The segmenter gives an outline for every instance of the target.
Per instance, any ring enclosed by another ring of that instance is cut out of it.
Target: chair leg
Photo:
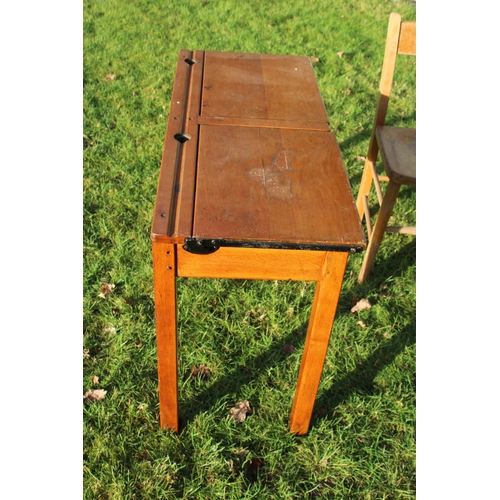
[[[368,276],[384,235],[387,224],[390,217],[400,189],[400,185],[390,181],[387,186],[383,201],[378,214],[364,258],[358,280],[359,283],[363,283]]]
[[[176,292],[176,250],[175,245],[153,241],[153,261],[156,322],[157,354],[158,358],[158,377],[160,408],[160,428],[168,428],[176,432],[178,431],[178,397],[177,352],[177,315]]]
[[[356,203],[360,220],[362,221],[365,214],[364,205],[363,198],[368,195],[370,191],[373,178],[373,174],[372,167],[373,162],[368,159],[366,159],[359,190],[357,199]]]

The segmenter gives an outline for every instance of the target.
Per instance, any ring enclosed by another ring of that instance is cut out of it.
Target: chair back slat
[[[412,55],[416,55],[416,22],[401,22],[401,28],[398,47],[398,54]]]

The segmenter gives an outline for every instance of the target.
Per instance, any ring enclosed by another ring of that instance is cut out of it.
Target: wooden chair
[[[358,215],[362,221],[365,215],[369,243],[364,258],[358,280],[361,283],[365,281],[369,273],[385,232],[396,232],[416,235],[416,227],[387,226],[390,217],[400,189],[401,185],[416,185],[416,129],[385,126],[385,121],[393,80],[396,57],[401,54],[416,55],[416,22],[401,22],[401,16],[393,12],[390,17],[376,112],[374,124],[357,200]],[[372,230],[368,201],[368,196],[373,182],[375,186],[380,207],[375,224]],[[378,176],[375,166],[379,150],[387,176]],[[380,181],[389,182],[383,195],[380,185]]]

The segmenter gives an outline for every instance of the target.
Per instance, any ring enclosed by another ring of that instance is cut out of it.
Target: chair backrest
[[[416,22],[401,22],[401,16],[397,13],[391,13],[389,23],[380,84],[379,91],[379,102],[377,107],[376,120],[376,125],[383,125],[387,111],[388,103],[392,85],[396,60],[398,54],[412,55],[416,56]]]
[[[377,155],[378,149],[374,140],[375,128],[380,125],[384,125],[392,86],[397,55],[412,55],[416,56],[416,22],[402,22],[400,14],[396,13],[391,13],[389,21],[380,85],[374,125],[369,151],[369,157]]]

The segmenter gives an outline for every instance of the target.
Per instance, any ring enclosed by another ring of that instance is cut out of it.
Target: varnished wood
[[[327,122],[315,121],[299,121],[254,118],[224,117],[212,116],[198,116],[198,124],[203,125],[218,125],[233,126],[267,128],[294,129],[299,130],[313,130],[327,132],[329,131],[329,126]]]
[[[189,253],[179,245],[177,254],[178,262],[178,277],[228,278],[274,280],[289,280],[316,281],[321,278],[325,255],[325,251],[315,251],[245,248],[238,248],[222,247],[214,253],[207,255],[200,255]]]
[[[414,226],[387,226],[385,230],[387,232],[392,232],[401,234],[405,234],[416,235],[416,227]]]
[[[390,179],[400,184],[416,185],[416,129],[412,128],[391,127],[387,126],[379,126],[376,131],[377,137],[384,166]]]
[[[158,377],[160,404],[160,426],[178,432],[178,402],[177,357],[177,322],[176,289],[176,250],[175,245],[152,241],[154,280],[156,325],[157,352],[158,360]]]
[[[203,126],[200,135],[200,147],[193,235],[198,238],[221,238],[245,241],[269,241],[305,243],[309,242],[364,246],[365,242],[349,184],[334,134],[315,131],[213,126]]]
[[[321,243],[364,248],[366,244],[358,217],[354,211],[351,190],[334,135],[328,131],[328,120],[310,61],[306,57],[180,51],[153,222],[152,236],[153,240],[180,244],[188,237],[252,241],[273,241],[291,243]],[[256,100],[263,92],[267,97],[263,100],[265,113],[255,113]],[[243,97],[241,102],[232,102],[234,92]],[[175,140],[176,134],[188,137],[185,141]],[[228,90],[227,85],[235,85],[237,89]],[[240,86],[243,77],[246,86]]]
[[[290,431],[295,434],[302,435],[307,433],[326,355],[339,297],[348,256],[346,253],[334,252],[327,252],[324,264],[322,278],[317,282],[312,309],[307,332],[304,350],[299,371],[299,375],[290,417]]]
[[[279,120],[298,121],[319,121],[327,123],[328,119],[310,60],[306,57],[258,54],[249,54],[218,52],[206,52],[201,116],[211,116]]]
[[[380,184],[380,179],[377,173],[376,168],[374,163],[370,163],[372,164],[369,164],[369,167],[372,172],[373,181],[376,189],[377,197],[380,205],[382,203],[383,197],[382,190]]]
[[[398,45],[398,54],[411,55],[416,55],[416,22],[402,22],[401,25],[400,35]]]
[[[174,189],[174,196],[178,195],[178,199],[174,198],[173,205],[178,207],[175,214],[169,234],[190,235],[192,231],[195,192],[197,156],[198,152],[198,126],[195,119],[199,112],[201,100],[201,91],[203,68],[203,51],[194,51],[193,58],[194,63],[190,64],[190,80],[188,86],[188,94],[185,99],[186,103],[184,120],[182,126],[183,133],[191,138],[180,146],[184,153],[180,159],[178,175]]]
[[[368,215],[365,212],[364,200],[368,195],[370,191],[372,185],[373,179],[373,173],[374,161],[367,158],[365,161],[364,167],[357,196],[356,203],[359,217],[361,221]],[[370,145],[370,149],[373,149],[372,144],[376,144],[376,141],[371,141]],[[378,146],[377,144],[375,157],[378,154]]]
[[[404,24],[404,33],[401,42],[401,50],[411,50],[412,42],[411,37],[415,38],[416,30],[416,23],[402,23],[400,14],[392,12],[389,18],[384,57],[380,81],[374,121],[369,146],[356,203],[360,219],[363,220],[364,212],[363,197],[367,195],[371,188],[373,177],[373,167],[376,163],[379,150],[379,145],[376,136],[376,130],[378,126],[384,125],[387,112],[394,74],[402,27]]]
[[[400,184],[390,181],[387,186],[383,201],[378,214],[364,258],[358,279],[359,282],[364,282],[368,276],[384,235],[385,230],[400,189]]]
[[[302,435],[307,431],[338,299],[348,251],[365,247],[366,243],[335,136],[329,130],[328,119],[310,61],[305,57],[193,51],[180,51],[163,154],[152,229],[161,427],[178,431],[176,292],[176,277],[190,277],[317,281],[317,287],[291,419],[291,431]],[[221,240],[225,244],[214,253],[199,255],[183,249],[186,238],[195,238]],[[315,248],[311,250],[264,248],[270,245]],[[329,252],[332,247],[340,252]]]
[[[371,217],[368,202],[368,196],[365,195],[363,198],[363,203],[365,216],[365,220],[367,229],[368,238],[372,237],[371,236],[372,230]]]
[[[191,128],[188,114],[196,100],[196,94],[201,95],[199,87],[202,66],[186,62],[194,59],[194,52],[182,50],[179,54],[164,145],[151,234],[153,240],[174,241],[178,239],[183,240],[191,235],[192,219],[192,199],[194,195],[195,163],[185,163],[186,154],[191,162],[196,158],[197,142],[197,130]],[[175,136],[189,133],[194,138],[183,143],[179,142]],[[184,232],[179,232],[178,228],[180,220]],[[188,210],[181,212],[182,207]],[[191,91],[195,93],[191,98]],[[182,171],[188,168],[188,172]]]
[[[389,20],[384,57],[381,76],[379,87],[379,91],[381,96],[389,97],[391,92],[398,50],[399,41],[401,29],[401,16],[396,13],[391,13]],[[385,120],[386,110],[387,112],[388,99],[383,99],[383,105],[385,105],[376,111],[376,125],[382,124]]]
[[[356,204],[360,219],[367,218],[367,230],[369,238],[369,243],[358,279],[359,283],[365,281],[368,275],[385,232],[404,232],[408,234],[416,234],[416,229],[412,228],[392,226],[389,230],[387,224],[393,206],[399,189],[394,185],[416,185],[416,129],[384,126],[392,87],[396,61],[398,54],[416,55],[416,22],[401,22],[401,16],[394,12],[390,16],[374,123],[357,199]],[[375,186],[379,202],[381,207],[374,227],[372,232],[368,205],[366,201],[373,182]],[[383,178],[377,174],[376,163],[379,151],[387,176]],[[382,194],[379,181],[387,177],[389,182],[385,195]]]

